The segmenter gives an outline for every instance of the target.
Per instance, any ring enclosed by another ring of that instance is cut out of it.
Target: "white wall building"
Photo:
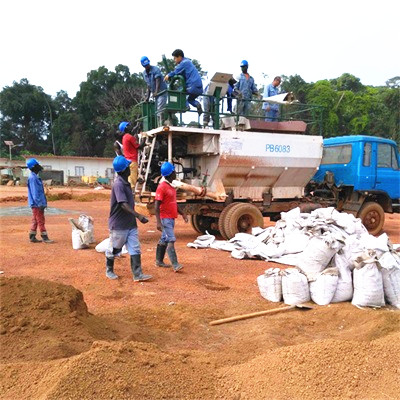
[[[64,183],[67,183],[69,177],[93,176],[107,178],[114,178],[114,171],[112,166],[113,158],[89,157],[67,156],[45,156],[33,155],[31,156],[25,156],[25,158],[36,158],[41,165],[46,170],[52,170],[63,171],[64,175]]]

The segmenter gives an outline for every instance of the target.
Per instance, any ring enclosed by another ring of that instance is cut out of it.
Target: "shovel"
[[[247,319],[255,317],[262,316],[268,314],[277,313],[275,312],[285,311],[297,308],[300,309],[304,310],[308,310],[313,309],[313,307],[305,304],[296,304],[298,305],[294,305],[267,310],[252,313],[248,314],[240,315],[227,318],[216,320],[210,322],[209,325],[218,325],[230,322]]]

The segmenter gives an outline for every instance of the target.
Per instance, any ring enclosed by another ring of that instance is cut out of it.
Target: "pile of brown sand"
[[[0,395],[4,398],[33,399],[42,398],[47,400],[66,399],[199,399],[210,399],[215,397],[212,373],[214,369],[207,357],[201,353],[177,352],[173,354],[161,351],[157,346],[145,343],[131,342],[110,343],[102,342],[94,342],[90,350],[77,356],[62,360],[32,364],[22,363],[2,367],[1,378]]]
[[[82,293],[73,287],[38,279],[22,277],[14,277],[10,278],[2,277],[0,281],[1,302],[0,315],[1,324],[0,329],[0,360],[4,361],[21,360],[50,360],[78,354],[89,349],[95,339],[112,340],[116,337],[114,332],[107,328],[107,324],[101,319],[90,314],[84,301]]]
[[[316,399],[320,398],[335,399],[347,399],[351,398],[370,399],[398,399],[400,384],[400,333],[396,333],[371,342],[345,341],[331,339],[274,349],[243,364],[222,368],[219,372],[218,393],[227,393],[226,398],[255,399]]]

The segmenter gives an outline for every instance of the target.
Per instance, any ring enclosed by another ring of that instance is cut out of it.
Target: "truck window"
[[[323,155],[322,159],[321,164],[346,164],[351,161],[352,153],[352,145],[340,145],[334,146],[324,147],[323,151]]]
[[[398,169],[398,164],[394,147],[389,144],[378,144],[378,148],[377,167],[382,168],[392,168],[396,170]]]
[[[365,166],[367,167],[371,165],[371,152],[372,148],[371,143],[365,143],[364,146],[363,162],[363,166]]]

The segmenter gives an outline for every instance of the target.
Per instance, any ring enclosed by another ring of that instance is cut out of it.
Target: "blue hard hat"
[[[129,124],[129,122],[124,121],[119,124],[119,128],[120,132],[124,132],[126,128]]]
[[[150,64],[150,59],[149,61],[148,57],[144,56],[142,57],[141,57],[140,61],[142,66],[145,67]]]
[[[161,167],[161,175],[165,177],[170,175],[175,169],[173,164],[169,162],[164,162]]]
[[[35,158],[31,158],[26,161],[27,168],[32,169],[34,166],[39,164],[39,163]]]
[[[242,60],[241,65],[240,63],[240,67],[247,66],[249,65],[247,60]]]
[[[113,167],[116,173],[121,172],[125,170],[131,163],[131,161],[126,159],[124,156],[120,155],[116,157],[115,157],[113,161]]]

